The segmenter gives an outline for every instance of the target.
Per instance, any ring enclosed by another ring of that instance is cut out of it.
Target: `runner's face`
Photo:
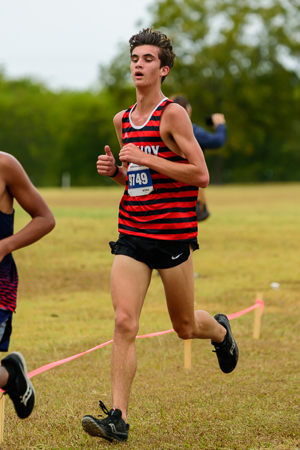
[[[159,51],[158,47],[150,45],[143,45],[135,47],[132,53],[131,57],[131,61],[130,68],[133,81],[136,86],[146,86],[156,84],[157,82],[161,83],[161,77],[167,75],[169,71],[168,66],[160,67],[161,63],[159,56]]]

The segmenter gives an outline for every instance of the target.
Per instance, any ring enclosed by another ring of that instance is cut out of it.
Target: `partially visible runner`
[[[37,190],[32,184],[20,163],[10,154],[0,152],[0,352],[8,352],[12,326],[12,316],[16,309],[18,280],[18,275],[12,252],[35,242],[51,231],[55,225],[55,220],[51,211]],[[35,394],[33,386],[27,377],[27,370],[24,358],[19,352],[12,352],[1,361],[0,372],[0,388],[12,399],[18,418],[25,419],[30,415],[34,407],[35,401]],[[13,206],[15,198],[20,205],[32,218],[25,227],[13,235],[14,225],[14,211]]]
[[[101,401],[100,406],[108,417],[99,419],[87,414],[82,420],[82,427],[88,434],[111,441],[126,441],[129,433],[127,418],[130,393],[137,366],[135,342],[139,327],[139,320],[146,293],[150,284],[153,268],[158,270],[164,286],[169,315],[174,329],[181,339],[210,339],[215,349],[221,370],[226,373],[233,371],[238,361],[238,348],[232,335],[228,318],[223,314],[217,314],[214,318],[204,310],[194,311],[194,276],[192,252],[198,248],[197,237],[196,201],[199,187],[207,187],[209,176],[202,150],[195,139],[190,119],[185,110],[164,96],[161,90],[161,84],[173,66],[175,56],[170,39],[160,31],[147,28],[130,38],[131,73],[136,89],[137,103],[126,110],[119,112],[114,118],[114,124],[121,148],[119,155],[122,166],[117,166],[109,145],[105,147],[105,154],[98,156],[97,168],[99,175],[112,177],[118,184],[126,186],[119,208],[119,240],[110,243],[111,251],[115,255],[111,275],[111,290],[115,319],[111,364],[112,409],[108,410]]]
[[[225,143],[227,139],[227,129],[224,114],[218,113],[211,114],[211,124],[215,129],[214,133],[208,131],[196,124],[192,123],[194,135],[205,155],[205,149],[214,149],[221,148]],[[198,197],[196,207],[197,221],[199,222],[207,219],[210,214],[207,208],[207,203],[205,197],[204,190],[199,187]],[[173,102],[181,105],[187,112],[190,118],[192,114],[192,108],[188,100],[185,96],[180,94],[172,97]]]

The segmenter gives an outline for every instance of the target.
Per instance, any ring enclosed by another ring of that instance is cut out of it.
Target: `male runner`
[[[172,42],[162,32],[147,28],[130,38],[131,73],[136,89],[137,103],[125,111],[121,111],[115,116],[114,123],[121,148],[119,155],[122,166],[117,166],[109,146],[105,146],[105,154],[98,157],[97,168],[99,174],[112,177],[117,183],[126,186],[119,208],[119,240],[110,243],[114,259],[111,276],[111,290],[113,306],[115,311],[115,324],[111,363],[112,409],[108,411],[101,401],[100,406],[109,417],[100,420],[90,415],[85,416],[82,420],[83,429],[91,435],[109,440],[126,441],[129,433],[127,418],[130,392],[137,366],[135,340],[139,326],[139,319],[146,293],[150,284],[152,269],[158,269],[164,286],[169,313],[174,329],[181,339],[211,339],[217,354],[221,371],[228,373],[235,368],[238,358],[238,348],[233,338],[227,317],[222,314],[212,317],[205,311],[194,311],[194,277],[192,253],[197,247],[197,222],[195,210],[198,187],[207,187],[209,176],[202,151],[195,138],[190,120],[185,110],[165,97],[161,90],[161,84],[173,66],[175,56],[172,49]]]
[[[0,351],[4,352],[8,351],[11,332],[12,315],[16,308],[18,280],[18,275],[12,252],[35,242],[51,231],[55,225],[55,220],[52,213],[43,199],[31,182],[20,163],[10,154],[0,152]],[[13,352],[1,360],[0,373],[0,388],[12,399],[17,415],[22,419],[27,418],[32,412],[35,401],[35,394],[33,386],[27,377],[26,363],[22,355],[17,352]],[[15,198],[23,209],[32,217],[29,223],[21,230],[13,235],[14,215],[13,202]]]

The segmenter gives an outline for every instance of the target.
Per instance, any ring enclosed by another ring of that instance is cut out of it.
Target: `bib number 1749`
[[[141,166],[131,163],[128,169],[128,191],[129,195],[133,197],[146,195],[153,191],[153,187],[151,175],[149,168],[145,166]]]
[[[141,173],[138,172],[136,173],[129,174],[129,185],[130,187],[138,185],[146,185],[148,182],[148,178],[146,173],[145,172],[141,172]]]

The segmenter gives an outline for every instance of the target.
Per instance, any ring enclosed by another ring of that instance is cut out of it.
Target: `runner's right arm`
[[[38,191],[32,183],[24,169],[17,159],[11,155],[1,152],[1,158],[0,177],[2,185],[9,194],[12,209],[13,199],[16,199],[19,204],[28,215],[32,218],[23,228],[16,233],[10,236],[5,238],[0,241],[0,262],[8,254],[21,248],[28,246],[37,241],[50,232],[55,227],[55,219],[50,209]]]
[[[113,155],[109,146],[107,145],[105,148],[105,154],[98,156],[97,165],[97,172],[101,175],[106,176],[110,176],[116,183],[124,186],[126,185],[127,167],[127,163],[123,161],[122,166],[117,166]],[[113,120],[120,147],[123,147],[122,134],[122,117],[125,111],[121,111],[115,116]]]

